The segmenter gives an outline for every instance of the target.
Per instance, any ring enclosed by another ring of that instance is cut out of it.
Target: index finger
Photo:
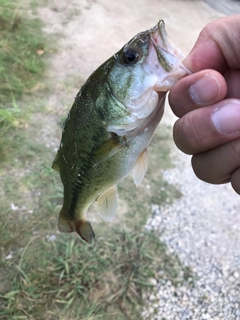
[[[184,78],[177,82],[171,89],[169,95],[169,103],[173,111],[176,116],[181,117],[188,112],[201,107],[211,105],[216,103],[220,101],[225,98],[227,91],[227,86],[226,82],[224,78],[221,74],[216,71],[212,70],[204,70],[199,72],[195,73]]]
[[[227,68],[236,69],[240,68],[240,57],[239,53],[240,49],[240,44],[239,40],[240,36],[240,15],[232,15],[234,16],[225,17],[214,21],[205,26],[198,38],[191,52],[184,61],[184,65],[193,72],[196,72],[205,69],[213,69],[223,73]]]

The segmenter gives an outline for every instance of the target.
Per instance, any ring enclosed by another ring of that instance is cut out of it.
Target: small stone
[[[158,285],[157,284],[157,280],[154,278],[150,278],[149,281],[149,283],[153,285],[154,286]]]
[[[220,287],[223,285],[223,279],[222,278],[218,278],[216,281],[216,285]]]
[[[13,251],[9,251],[11,252],[4,258],[7,260],[12,259],[13,255]]]
[[[11,210],[15,211],[19,209],[20,208],[13,203],[11,203],[10,208],[11,206]]]
[[[48,242],[51,242],[55,241],[56,237],[55,235],[50,235],[52,236],[48,236],[46,237]]]

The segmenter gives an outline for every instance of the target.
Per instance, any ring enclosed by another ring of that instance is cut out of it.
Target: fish
[[[166,93],[178,80],[191,73],[182,63],[184,56],[167,35],[164,21],[160,20],[154,27],[135,36],[116,53],[93,72],[77,94],[63,127],[61,142],[51,168],[59,172],[64,189],[63,205],[59,215],[58,229],[62,232],[77,232],[83,240],[92,243],[95,237],[91,224],[86,218],[86,214],[90,206],[95,202],[99,215],[106,221],[110,221],[116,216],[118,205],[117,185],[131,173],[136,187],[143,181],[148,165],[148,146],[163,115]]]

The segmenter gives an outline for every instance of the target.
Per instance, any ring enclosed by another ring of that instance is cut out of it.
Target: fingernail
[[[220,84],[218,80],[213,76],[209,74],[206,74],[189,88],[189,93],[193,101],[198,104],[201,105],[211,104],[217,98],[220,93]]]
[[[216,108],[212,116],[212,120],[217,130],[218,131],[223,134],[231,134],[235,133],[240,132],[240,102],[236,101],[229,101],[217,109]]]

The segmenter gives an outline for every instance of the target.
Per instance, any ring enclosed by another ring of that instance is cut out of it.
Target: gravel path
[[[184,265],[190,267],[195,275],[194,286],[184,285],[176,290],[170,282],[164,285],[159,283],[158,304],[153,307],[158,309],[159,316],[155,319],[165,319],[170,320],[183,319],[240,319],[240,233],[239,196],[235,194],[229,185],[219,186],[214,186],[198,181],[191,170],[189,157],[175,152],[176,166],[173,170],[165,171],[164,177],[168,182],[179,185],[181,183],[180,189],[183,195],[181,199],[175,201],[173,205],[160,207],[153,204],[153,216],[148,223],[148,228],[159,229],[162,233],[161,239],[166,243],[170,253],[177,254]]]

